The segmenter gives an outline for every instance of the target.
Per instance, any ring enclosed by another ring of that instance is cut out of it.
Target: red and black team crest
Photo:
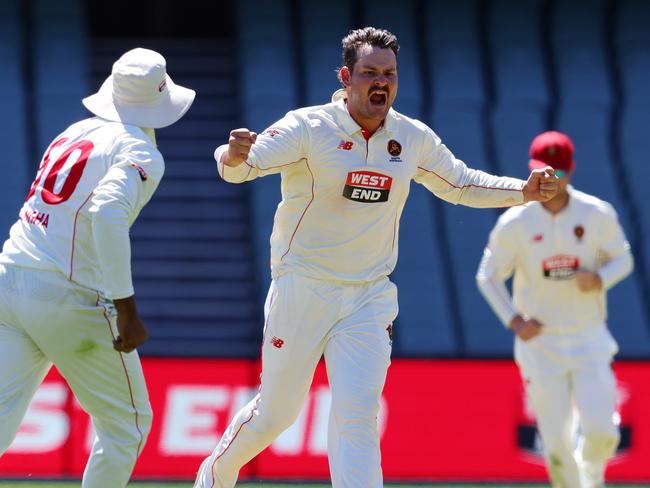
[[[574,227],[574,234],[578,240],[579,241],[581,241],[584,235],[585,231],[584,227],[582,225],[578,225]]]
[[[390,139],[387,145],[387,150],[390,155],[394,157],[396,157],[400,156],[402,149],[402,147],[400,143],[393,139]]]

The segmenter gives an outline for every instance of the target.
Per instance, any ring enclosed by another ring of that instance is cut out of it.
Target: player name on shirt
[[[41,226],[47,228],[49,224],[49,213],[39,212],[35,210],[22,210],[19,214],[19,218],[24,222],[29,224]]]
[[[348,199],[359,202],[369,203],[386,202],[388,199],[392,182],[392,177],[379,173],[368,171],[353,171],[348,173],[345,186],[343,192],[343,196]]]
[[[553,256],[542,261],[543,276],[552,280],[564,280],[572,278],[575,272],[579,267],[580,262],[578,256],[560,254],[560,255]]]

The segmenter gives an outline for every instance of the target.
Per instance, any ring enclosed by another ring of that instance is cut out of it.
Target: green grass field
[[[533,484],[485,484],[479,485],[457,484],[420,484],[416,485],[386,484],[387,488],[425,488],[429,487],[434,488],[521,488],[544,487],[549,485]],[[80,488],[80,482],[62,482],[50,481],[32,482],[0,481],[0,488]],[[279,484],[267,482],[254,482],[237,484],[237,488],[326,488],[330,485],[322,484]],[[163,483],[147,482],[145,483],[133,483],[129,484],[129,488],[192,488],[192,483]],[[616,485],[609,485],[609,486],[619,488],[648,488],[650,485]]]

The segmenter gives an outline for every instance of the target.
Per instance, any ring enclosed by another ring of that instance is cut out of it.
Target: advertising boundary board
[[[461,480],[466,481],[542,481],[546,479],[532,414],[516,366],[509,360],[402,360],[393,360],[384,391],[379,419],[384,476],[386,480],[425,481]],[[143,364],[154,412],[154,424],[146,446],[134,470],[134,479],[192,479],[201,461],[213,448],[232,416],[257,393],[260,362],[244,360],[144,358]],[[0,476],[7,478],[42,477],[81,477],[93,437],[92,425],[57,372],[52,370],[34,397],[14,444],[0,460]],[[319,364],[308,400],[295,423],[268,448],[242,469],[240,479],[328,479],[327,446],[327,425],[331,399],[324,364]],[[620,424],[623,436],[618,455],[608,468],[607,481],[650,481],[650,362],[620,362],[614,365],[618,383]]]

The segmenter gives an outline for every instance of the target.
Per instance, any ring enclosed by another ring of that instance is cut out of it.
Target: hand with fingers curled
[[[535,201],[545,202],[555,197],[559,189],[559,178],[555,175],[555,171],[552,167],[548,166],[542,169],[536,169],[532,170],[528,179],[523,185],[522,190],[524,197],[524,202]]]
[[[527,341],[535,337],[540,334],[543,326],[537,319],[526,317],[518,314],[510,321],[509,327],[517,336],[524,341]]]
[[[148,338],[148,333],[144,324],[138,315],[135,304],[135,296],[126,298],[113,300],[117,313],[117,323],[118,335],[113,341],[113,348],[120,352],[129,353],[144,343]]]
[[[258,134],[245,128],[231,130],[228,142],[228,151],[223,154],[221,162],[227,166],[233,167],[238,166],[243,163],[248,159],[249,153],[252,146],[255,142]]]

